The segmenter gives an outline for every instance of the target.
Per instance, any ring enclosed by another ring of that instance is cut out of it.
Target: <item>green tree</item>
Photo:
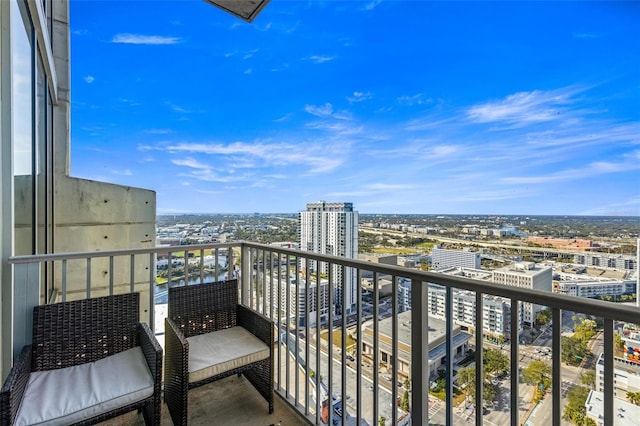
[[[595,371],[593,370],[587,370],[583,373],[582,373],[580,377],[581,383],[591,389],[593,389],[593,388],[595,384]]]
[[[509,370],[510,363],[509,359],[507,355],[501,351],[496,349],[492,349],[485,351],[483,358],[484,372],[488,374],[494,374],[499,375],[505,373]]]
[[[406,390],[409,390],[411,385],[411,383],[408,377],[404,379],[403,385]]]
[[[528,367],[524,368],[522,372],[524,381],[536,387],[536,388],[540,388],[546,391],[551,384],[551,366],[542,361],[538,360],[535,360],[530,363]]]
[[[404,411],[409,412],[410,408],[409,397],[409,392],[406,390],[405,389],[401,402],[401,407]]]
[[[536,323],[540,325],[542,325],[546,324],[550,321],[552,317],[552,313],[551,309],[547,308],[540,311],[536,314]]]
[[[385,426],[386,424],[386,418],[384,416],[380,416],[379,421],[379,426]]]
[[[635,405],[640,405],[640,392],[631,392],[631,391],[626,393],[626,397],[629,401],[630,402]]]
[[[562,361],[568,363],[566,364],[575,365],[579,364],[584,357],[588,355],[588,350],[584,341],[578,338],[572,337],[563,336],[561,344],[561,357]]]
[[[619,334],[615,334],[614,337],[614,348],[620,351],[622,351],[624,348],[624,340],[623,340],[621,335]]]
[[[570,421],[577,425],[583,425],[586,413],[585,402],[589,393],[589,389],[581,386],[576,386],[567,393],[567,403],[563,415],[564,420]]]

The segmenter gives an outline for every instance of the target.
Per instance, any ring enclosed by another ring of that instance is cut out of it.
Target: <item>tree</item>
[[[403,395],[401,403],[401,407],[404,411],[409,412],[410,408],[409,397],[409,392],[406,390],[405,390]]]
[[[586,408],[585,407],[585,402],[589,394],[589,389],[581,386],[575,386],[567,394],[567,399],[568,401],[563,414],[563,419],[572,422],[577,425],[583,425],[585,421]]]
[[[379,421],[379,426],[385,426],[386,424],[386,418],[384,416],[380,416]]]
[[[410,388],[411,383],[408,377],[406,378],[405,379],[403,383],[404,388],[407,390],[411,389]]]
[[[626,393],[626,396],[629,401],[630,402],[635,405],[640,405],[640,392],[631,392],[631,391]]]
[[[563,336],[561,346],[561,355],[562,361],[568,364],[573,365],[578,365],[581,361],[589,352],[584,341],[575,337],[571,337]]]
[[[551,366],[542,361],[538,360],[533,360],[529,366],[523,369],[523,380],[528,383],[538,388],[546,391],[551,384]]]
[[[593,388],[595,384],[595,371],[593,370],[586,370],[582,375],[581,373],[580,379],[582,384],[590,388]]]
[[[486,350],[483,357],[483,361],[484,369],[485,374],[489,374],[493,373],[497,375],[500,375],[507,372],[509,369],[510,363],[509,359],[506,354],[499,350],[496,349]]]
[[[547,308],[540,311],[536,314],[536,321],[539,325],[543,325],[548,323],[551,319],[552,317],[552,313],[551,309]]]

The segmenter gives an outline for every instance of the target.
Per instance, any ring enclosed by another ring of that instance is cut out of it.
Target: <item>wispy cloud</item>
[[[297,143],[257,142],[253,143],[237,142],[227,144],[221,143],[178,143],[166,146],[148,147],[140,147],[140,149],[151,149],[162,150],[172,153],[189,153],[194,155],[202,154],[227,157],[221,163],[231,170],[244,168],[248,169],[296,166],[304,167],[305,173],[313,174],[328,173],[341,165],[349,158],[348,153],[350,149],[349,143],[344,141],[333,143],[324,140],[319,142]],[[206,170],[211,169],[206,163],[190,158],[172,161],[177,165]]]
[[[423,93],[419,93],[419,94],[407,96],[402,96],[397,98],[397,102],[403,105],[413,106],[414,105],[424,105],[433,103],[433,98],[425,98]]]
[[[335,59],[335,57],[328,56],[314,55],[307,59],[316,64],[319,64],[331,61]]]
[[[125,170],[112,170],[111,173],[115,175],[130,176],[134,175],[132,171],[128,169],[123,169]]]
[[[372,0],[364,5],[362,9],[365,10],[372,10],[376,8],[383,0]]]
[[[245,60],[252,58],[259,50],[260,49],[254,49],[249,51],[244,54],[242,59]]]
[[[173,133],[173,130],[169,129],[148,129],[144,131],[145,133],[159,135],[164,135]]]
[[[131,44],[152,45],[168,45],[180,43],[181,39],[177,37],[173,37],[152,35],[145,35],[126,33],[121,33],[114,36],[112,40],[113,43]]]
[[[326,103],[323,105],[318,106],[310,105],[305,105],[305,111],[313,115],[320,117],[330,117],[333,113],[333,105],[330,103]]]
[[[475,105],[469,108],[466,113],[468,119],[475,123],[503,123],[510,126],[522,126],[536,122],[544,122],[567,119],[564,114],[569,111],[568,107],[576,102],[575,96],[586,89],[576,88],[566,88],[561,90],[544,91],[536,90],[528,92],[519,92],[508,96],[504,99]]]
[[[350,103],[354,103],[361,102],[371,99],[374,95],[370,92],[363,92],[355,91],[352,96],[347,97],[348,102]]]
[[[93,76],[89,75],[84,78],[84,79],[86,83],[90,84],[94,82],[95,80],[95,78]]]
[[[165,104],[166,105],[172,110],[176,112],[187,114],[192,112],[191,111],[181,106],[168,101],[166,101]]]
[[[594,177],[606,174],[617,173],[640,170],[640,150],[631,155],[627,154],[625,159],[617,162],[607,161],[596,161],[579,168],[571,168],[543,175],[511,177],[506,177],[502,180],[506,183],[517,184],[533,184],[562,182]]]

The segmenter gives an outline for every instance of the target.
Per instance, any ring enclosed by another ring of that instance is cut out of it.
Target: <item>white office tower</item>
[[[330,202],[320,201],[316,203],[307,203],[307,210],[299,213],[299,229],[300,249],[304,251],[356,259],[358,255],[358,212],[353,210],[353,204],[344,202]],[[330,269],[326,262],[321,262],[318,270],[316,263],[311,261],[307,264],[301,264],[301,268],[306,266],[314,273],[325,274],[335,289],[333,297],[336,313],[340,314],[342,310],[343,290],[345,294],[347,315],[356,312],[356,293],[357,287],[356,270],[347,267],[343,277],[343,267],[334,264]]]

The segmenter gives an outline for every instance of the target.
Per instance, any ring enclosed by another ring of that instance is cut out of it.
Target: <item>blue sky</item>
[[[608,2],[308,1],[272,0],[251,25],[201,1],[71,1],[72,103],[72,175],[157,191],[157,213],[297,212],[313,201],[350,201],[361,213],[424,213],[640,215],[640,2]]]

